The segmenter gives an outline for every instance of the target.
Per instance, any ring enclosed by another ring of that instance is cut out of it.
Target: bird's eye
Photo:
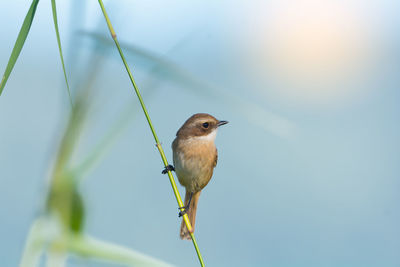
[[[209,123],[206,122],[201,125],[205,128],[208,128],[209,127]]]

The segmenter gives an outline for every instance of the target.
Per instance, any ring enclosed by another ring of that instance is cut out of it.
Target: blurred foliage
[[[226,107],[231,107],[238,115],[243,116],[250,122],[267,132],[283,138],[291,138],[296,128],[294,123],[283,117],[267,110],[262,106],[252,101],[248,100],[242,95],[238,95],[219,86],[215,85],[182,67],[175,63],[165,56],[153,52],[133,44],[128,44],[121,42],[121,46],[134,60],[135,64],[146,66],[152,65],[150,72],[152,80],[164,81],[170,81],[174,83],[183,90],[189,90],[197,94],[214,97],[216,99],[224,99],[226,102],[231,104]],[[80,33],[91,38],[104,47],[113,47],[113,41],[99,33],[79,31]],[[188,39],[183,39],[174,48],[178,47]]]
[[[58,26],[55,0],[52,1],[53,18],[61,61],[72,107],[68,121],[56,155],[51,174],[48,192],[45,198],[45,213],[40,215],[32,224],[25,246],[24,252],[21,259],[20,266],[38,266],[41,253],[47,250],[47,265],[52,266],[64,266],[67,258],[70,253],[80,256],[90,257],[122,264],[138,266],[172,266],[163,262],[143,254],[124,247],[95,239],[84,234],[85,210],[84,199],[79,190],[79,184],[84,173],[89,167],[93,167],[108,146],[131,116],[123,115],[114,128],[110,130],[89,155],[87,159],[77,168],[71,165],[71,159],[78,146],[78,142],[84,127],[88,120],[89,99],[92,99],[92,85],[98,72],[98,67],[91,68],[89,72],[85,73],[75,96],[75,105],[72,105],[72,101],[65,69]],[[34,0],[26,16],[8,63],[0,87],[1,93],[21,51],[30,29],[39,0]],[[88,61],[99,61],[95,55]],[[95,64],[91,66],[98,66],[102,64]]]
[[[55,179],[52,181],[58,181],[52,184],[51,189],[48,196],[46,205],[46,209],[51,212],[56,212],[64,226],[66,228],[74,233],[79,233],[83,230],[84,216],[85,216],[84,209],[84,205],[82,197],[78,190],[78,186],[74,182],[72,177],[63,177],[61,178]]]
[[[32,225],[20,266],[36,266],[41,253],[47,248],[48,264],[63,265],[69,254],[85,257],[89,257],[121,264],[140,266],[172,266],[163,262],[143,254],[124,247],[87,236],[84,231],[85,213],[84,199],[79,190],[79,184],[86,168],[74,168],[71,163],[71,159],[77,149],[80,137],[88,120],[88,110],[90,106],[88,99],[91,99],[91,88],[89,87],[80,91],[74,100],[75,104],[72,109],[57,152],[50,180],[48,193],[46,197],[46,213],[38,217]],[[106,137],[110,138],[120,131],[120,128],[113,128],[95,148],[93,152],[89,153],[92,161],[99,162],[96,158],[103,154],[103,148],[109,141]],[[125,123],[128,118],[124,117]]]
[[[82,198],[78,190],[79,184],[75,176],[80,174],[76,173],[73,173],[69,170],[70,160],[76,147],[86,119],[88,106],[87,99],[90,90],[87,89],[79,94],[72,109],[68,123],[57,154],[52,175],[48,197],[46,206],[48,211],[56,213],[66,229],[78,233],[82,231],[84,216],[84,206]]]

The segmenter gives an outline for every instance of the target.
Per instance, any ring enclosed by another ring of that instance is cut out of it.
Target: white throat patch
[[[191,137],[190,140],[197,141],[214,142],[214,141],[216,137],[217,131],[217,129],[214,130],[207,135],[201,136]]]

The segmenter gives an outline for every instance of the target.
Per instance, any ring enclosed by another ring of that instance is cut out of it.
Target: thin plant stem
[[[166,167],[169,165],[166,157],[160,142],[158,138],[145,105],[135,81],[128,65],[125,58],[110,20],[105,9],[104,5],[102,0],[98,0],[103,14],[110,32],[111,36],[114,41],[125,67],[135,91],[152,133],[155,141],[156,141],[156,146],[159,152],[164,165]],[[201,266],[205,266],[199,249],[196,240],[194,236],[192,227],[187,214],[183,214],[183,219],[190,233],[198,258],[200,262]],[[171,171],[169,169],[167,173],[177,201],[179,207],[182,211],[184,210],[183,203],[173,176]]]
[[[56,4],[55,0],[51,0],[52,8],[53,18],[55,29],[56,35],[59,51],[61,62],[63,70],[64,77],[67,88],[69,99],[71,107],[73,106],[70,89],[67,77],[64,61],[62,50],[61,42],[60,37],[58,26],[57,13]]]

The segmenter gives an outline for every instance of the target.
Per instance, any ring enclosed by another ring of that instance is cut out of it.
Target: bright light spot
[[[254,16],[253,24],[248,35],[254,41],[247,44],[251,62],[257,71],[259,77],[266,77],[271,80],[276,88],[276,93],[283,97],[309,103],[324,104],[333,100],[340,100],[355,95],[356,88],[351,83],[361,77],[369,56],[369,45],[368,26],[359,11],[360,5],[351,6],[350,1],[330,1],[308,0],[306,1],[280,1],[273,5],[267,2],[258,6],[252,12],[248,10],[248,16]]]

